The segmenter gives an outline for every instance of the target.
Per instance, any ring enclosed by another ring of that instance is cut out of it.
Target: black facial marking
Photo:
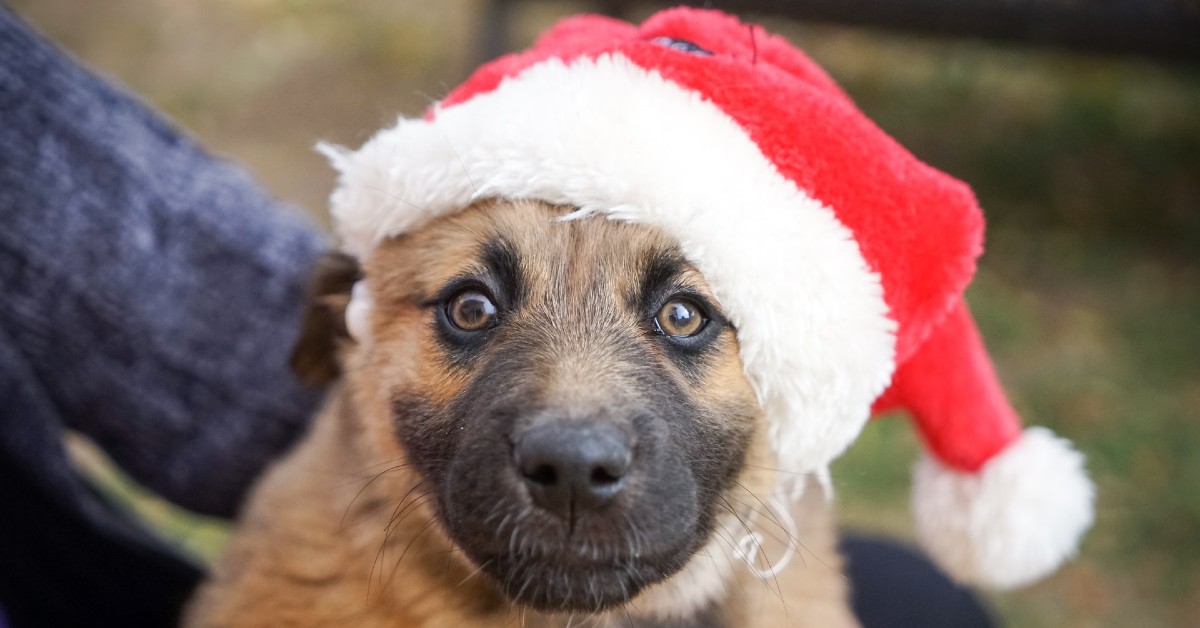
[[[687,262],[682,256],[673,251],[659,250],[649,255],[642,272],[640,291],[630,302],[630,307],[634,309],[643,309],[670,293],[678,284],[678,278],[686,270]]]
[[[482,261],[496,280],[502,300],[502,305],[505,309],[514,310],[520,308],[524,303],[527,297],[525,280],[521,265],[520,256],[511,244],[503,238],[496,237],[490,240],[484,245],[480,256]]]
[[[441,493],[450,533],[460,546],[517,601],[540,609],[595,610],[623,602],[642,588],[681,569],[708,537],[714,511],[706,506],[723,487],[718,469],[708,468],[721,439],[692,424],[705,422],[706,410],[691,401],[639,346],[640,335],[632,330],[623,341],[608,348],[610,367],[637,373],[646,385],[618,389],[578,418],[609,421],[632,434],[637,443],[627,486],[606,510],[569,523],[556,514],[529,505],[520,475],[512,468],[513,443],[531,423],[564,418],[571,412],[539,399],[539,376],[547,365],[538,361],[519,331],[488,348],[489,358],[479,364],[475,378],[448,410],[450,429],[465,434],[450,466],[441,471],[447,484]]]
[[[408,451],[410,460],[416,465],[425,477],[435,482],[440,482],[444,475],[445,468],[457,446],[458,432],[447,424],[440,422],[442,418],[436,407],[426,397],[413,394],[401,396],[393,400],[392,407],[394,424],[397,435]]]

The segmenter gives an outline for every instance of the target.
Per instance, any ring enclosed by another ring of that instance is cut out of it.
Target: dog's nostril
[[[596,485],[608,485],[619,481],[623,478],[623,473],[615,473],[608,468],[604,467],[597,467],[592,471],[591,478],[591,482]]]
[[[539,485],[545,486],[549,486],[556,483],[558,474],[553,466],[544,464],[538,466],[528,473],[524,474],[527,479]]]
[[[623,433],[613,425],[596,421],[579,421],[555,420],[538,425],[522,433],[515,439],[514,462],[534,502],[544,509],[567,518],[575,516],[578,511],[601,508],[621,491],[632,464],[632,451]]]

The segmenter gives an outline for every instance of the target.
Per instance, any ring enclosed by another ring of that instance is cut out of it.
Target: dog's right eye
[[[467,289],[458,293],[449,300],[446,306],[446,317],[454,327],[464,331],[481,331],[494,325],[497,318],[497,308],[489,296],[476,289]]]
[[[707,320],[699,306],[688,298],[673,298],[662,307],[654,319],[657,330],[672,338],[686,338],[694,336],[705,327]]]

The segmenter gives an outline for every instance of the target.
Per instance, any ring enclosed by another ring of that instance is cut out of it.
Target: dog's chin
[[[643,535],[638,543],[631,543],[630,531],[593,520],[569,534],[559,527],[534,524],[519,527],[509,539],[451,534],[469,559],[490,577],[509,602],[547,612],[593,613],[612,609],[630,601],[647,587],[658,583],[678,572],[703,544],[698,521],[685,522],[676,528],[677,535],[648,543]]]
[[[491,575],[511,602],[542,611],[553,612],[596,613],[617,607],[629,601],[647,586],[661,580],[664,576],[662,568],[649,562],[637,560],[614,562],[588,562],[558,561],[551,559],[525,559],[513,557],[498,557],[487,564],[484,571]]]

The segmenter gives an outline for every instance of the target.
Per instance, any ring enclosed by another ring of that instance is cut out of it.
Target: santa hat
[[[982,247],[983,219],[969,187],[917,160],[865,117],[821,69],[786,41],[718,12],[674,8],[657,14],[638,26],[592,15],[563,21],[528,50],[485,65],[420,119],[402,119],[353,152],[326,149],[341,177],[331,210],[346,251],[362,258],[380,241],[488,197],[535,199],[579,208],[574,216],[595,215],[659,226],[675,238],[688,259],[701,271],[737,330],[741,359],[769,423],[770,438],[781,468],[796,472],[821,471],[854,440],[874,411],[906,407],[914,418],[929,452],[916,469],[914,506],[920,539],[950,573],[965,582],[1009,588],[1040,578],[1072,554],[1092,519],[1093,490],[1079,453],[1044,428],[1023,429],[1006,399],[962,296]]]

